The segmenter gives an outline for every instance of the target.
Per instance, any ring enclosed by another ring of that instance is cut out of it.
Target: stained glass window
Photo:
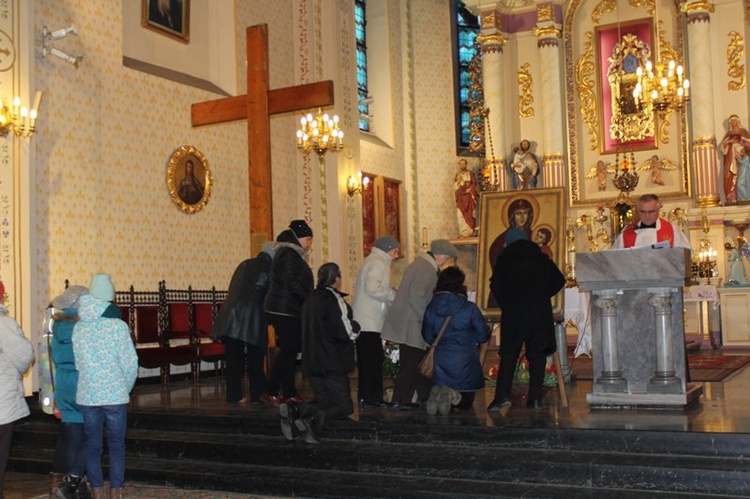
[[[369,104],[363,102],[368,96],[367,54],[366,35],[366,0],[355,0],[355,6],[354,10],[355,18],[355,31],[357,55],[357,80],[359,109],[360,116],[365,115],[369,115]],[[369,131],[369,123],[366,119],[359,118],[359,130]]]
[[[470,82],[468,66],[472,59],[476,54],[474,43],[480,29],[478,16],[472,15],[461,0],[455,0],[455,31],[456,35],[454,39],[457,64],[457,90],[458,126],[460,131],[459,138],[459,147],[468,147],[470,139],[469,120],[470,108],[468,102],[468,97]]]

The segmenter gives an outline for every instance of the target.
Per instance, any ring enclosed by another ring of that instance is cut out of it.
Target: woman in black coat
[[[228,290],[228,295],[222,306],[212,329],[211,336],[222,341],[226,350],[227,388],[226,397],[227,403],[237,403],[243,399],[242,384],[245,363],[247,359],[251,403],[258,403],[266,388],[266,377],[264,369],[264,360],[268,344],[267,319],[264,310],[264,301],[269,285],[269,279],[274,251],[274,243],[266,243],[257,257],[243,261],[234,272]]]
[[[265,299],[264,307],[269,321],[274,327],[278,348],[278,352],[270,368],[266,392],[261,397],[264,401],[277,407],[286,399],[299,399],[295,384],[296,360],[301,346],[301,310],[303,302],[314,286],[313,274],[307,262],[313,236],[311,228],[304,220],[295,220],[290,224],[290,228],[281,232],[276,238],[275,253],[270,278],[270,286]],[[279,389],[283,390],[284,399],[279,396]]]
[[[356,368],[354,344],[361,327],[352,317],[352,308],[344,301],[345,293],[341,292],[341,272],[337,264],[330,262],[321,266],[318,272],[318,284],[314,292],[309,294],[302,307],[302,365],[304,374],[309,378],[315,397],[315,402],[307,404],[290,401],[280,407],[282,433],[289,440],[293,439],[295,429],[300,432],[308,443],[317,443],[319,434],[326,422],[338,418],[345,418],[353,412],[353,405],[348,374]]]
[[[517,360],[524,344],[529,364],[530,376],[528,406],[538,408],[541,404],[546,357],[556,351],[556,345],[551,298],[564,287],[565,278],[552,260],[544,254],[536,243],[530,241],[522,229],[515,227],[508,232],[505,248],[497,260],[490,282],[490,288],[502,309],[501,328],[500,365],[495,398],[488,408],[491,412],[510,405],[509,397]]]

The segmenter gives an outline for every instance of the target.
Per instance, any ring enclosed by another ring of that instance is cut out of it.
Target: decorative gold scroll
[[[727,49],[727,75],[736,80],[727,82],[729,91],[737,91],[745,88],[745,66],[740,62],[744,60],[744,39],[737,31],[732,31],[727,34],[730,40]]]
[[[529,63],[524,63],[520,68],[518,72],[519,102],[519,117],[530,117],[534,115],[534,108],[530,107],[534,100],[533,97],[533,81],[529,71],[530,65]]]
[[[599,24],[601,18],[604,14],[612,12],[617,9],[617,0],[601,0],[595,7],[592,12],[591,17],[594,24]]]
[[[595,150],[599,141],[599,133],[597,125],[598,121],[598,115],[596,105],[595,82],[593,77],[595,69],[594,59],[593,36],[592,32],[586,32],[585,35],[587,40],[584,45],[584,52],[576,65],[575,76],[576,88],[581,105],[580,111],[583,117],[583,122],[587,125],[591,141],[590,149]]]
[[[655,0],[629,0],[629,4],[634,7],[646,7],[648,15],[654,15],[656,9]]]

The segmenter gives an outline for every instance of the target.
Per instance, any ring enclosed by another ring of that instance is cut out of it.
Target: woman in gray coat
[[[429,252],[421,254],[406,268],[393,303],[386,316],[382,334],[382,338],[399,344],[399,356],[400,370],[396,377],[392,400],[394,408],[407,409],[419,407],[411,402],[416,390],[419,401],[426,401],[432,385],[432,381],[422,376],[418,366],[425,354],[426,344],[422,336],[422,321],[425,310],[432,298],[440,267],[444,266],[449,260],[457,255],[457,249],[447,240],[440,239],[432,241]]]

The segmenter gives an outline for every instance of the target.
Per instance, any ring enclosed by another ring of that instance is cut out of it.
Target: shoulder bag
[[[427,353],[419,364],[419,370],[423,377],[430,379],[432,379],[434,375],[434,352],[452,316],[448,316],[445,320],[432,346],[428,347]]]

